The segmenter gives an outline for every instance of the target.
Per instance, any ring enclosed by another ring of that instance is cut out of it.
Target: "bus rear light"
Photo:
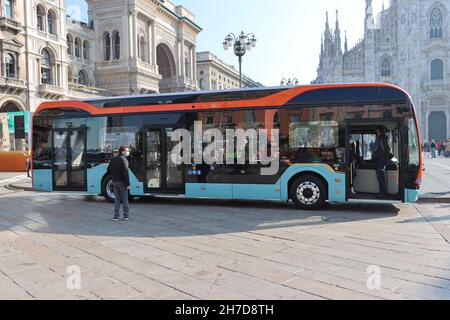
[[[420,187],[420,186],[422,183],[422,179],[421,178],[417,178],[415,182],[416,185]]]

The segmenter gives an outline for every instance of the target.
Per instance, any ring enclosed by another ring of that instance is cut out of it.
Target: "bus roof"
[[[277,90],[287,90],[294,87],[272,86],[274,87],[259,87],[236,89],[216,90],[194,91],[181,92],[171,93],[160,93],[137,95],[111,96],[107,97],[85,99],[79,100],[84,102],[95,101],[102,101],[114,99],[142,98],[151,97],[164,97],[175,96],[173,97],[188,95],[198,95],[215,94],[235,92],[255,92]]]
[[[67,108],[79,109],[95,115],[129,113],[183,111],[225,109],[256,107],[277,107],[293,105],[328,105],[360,103],[391,103],[405,101],[410,98],[407,92],[394,85],[383,83],[352,83],[348,84],[332,84],[308,85],[292,87],[272,87],[196,92],[189,92],[126,96],[118,96],[93,99],[57,101],[41,103],[36,112],[46,109]]]

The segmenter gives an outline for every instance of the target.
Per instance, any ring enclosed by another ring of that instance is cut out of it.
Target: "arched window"
[[[391,60],[389,57],[385,57],[382,61],[381,66],[381,76],[384,77],[390,77],[392,74],[392,65]]]
[[[41,73],[41,83],[44,84],[52,84],[52,65],[51,56],[48,50],[43,48],[42,52]]]
[[[140,60],[145,61],[145,41],[144,36],[140,36],[138,40],[139,41],[138,48],[138,56]]]
[[[75,40],[75,56],[79,58],[81,58],[82,46],[81,39],[77,37]]]
[[[431,63],[431,68],[430,66],[431,72],[431,80],[443,80],[444,78],[444,64],[442,60],[440,59],[434,59]]]
[[[56,17],[55,13],[51,10],[49,10],[47,14],[47,29],[48,33],[55,35],[56,33]]]
[[[88,78],[86,72],[84,70],[80,70],[78,76],[78,83],[82,85],[87,86],[88,84]]]
[[[14,19],[14,4],[13,0],[4,0],[3,7],[3,13],[5,17],[12,19]]]
[[[69,34],[67,34],[67,54],[72,55],[73,55],[73,37]]]
[[[113,47],[114,45],[113,58],[115,60],[119,60],[120,58],[120,34],[118,31],[114,31],[113,34]]]
[[[44,23],[45,11],[43,7],[39,5],[38,5],[36,10],[37,28],[38,30],[43,31],[44,31]]]
[[[430,18],[430,38],[433,39],[439,39],[443,37],[443,15],[441,9],[436,7],[431,11]]]
[[[73,83],[74,82],[73,73],[73,69],[70,67],[68,67],[68,81],[69,83]]]
[[[16,62],[15,57],[11,54],[8,53],[6,56],[6,74],[8,78],[16,78]]]
[[[104,53],[104,59],[105,61],[109,61],[111,58],[111,39],[110,34],[109,32],[105,32],[103,35],[103,43],[104,49],[103,47]]]
[[[86,39],[83,43],[83,58],[87,60],[89,59],[89,43]]]

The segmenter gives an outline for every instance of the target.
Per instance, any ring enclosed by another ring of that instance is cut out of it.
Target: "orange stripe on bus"
[[[394,85],[379,83],[363,83],[361,84],[347,84],[325,85],[317,85],[297,87],[262,98],[249,100],[195,103],[152,105],[122,107],[115,107],[101,108],[82,101],[71,100],[51,102],[44,102],[38,107],[35,114],[47,109],[66,108],[73,108],[82,110],[94,115],[111,115],[127,113],[158,112],[183,111],[226,109],[236,109],[252,107],[275,107],[282,106],[292,99],[301,94],[308,92],[322,89],[341,88],[381,87],[388,87],[397,89],[403,92],[409,96],[404,90]]]

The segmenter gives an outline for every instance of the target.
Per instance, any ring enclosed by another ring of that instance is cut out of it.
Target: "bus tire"
[[[324,182],[319,177],[312,175],[305,175],[299,177],[291,184],[290,191],[290,197],[294,204],[296,208],[304,210],[317,210],[323,208],[326,202],[327,198],[327,188]]]
[[[114,203],[115,199],[112,186],[112,176],[109,175],[105,177],[102,182],[102,194],[103,196],[106,200],[107,201],[111,203]]]

